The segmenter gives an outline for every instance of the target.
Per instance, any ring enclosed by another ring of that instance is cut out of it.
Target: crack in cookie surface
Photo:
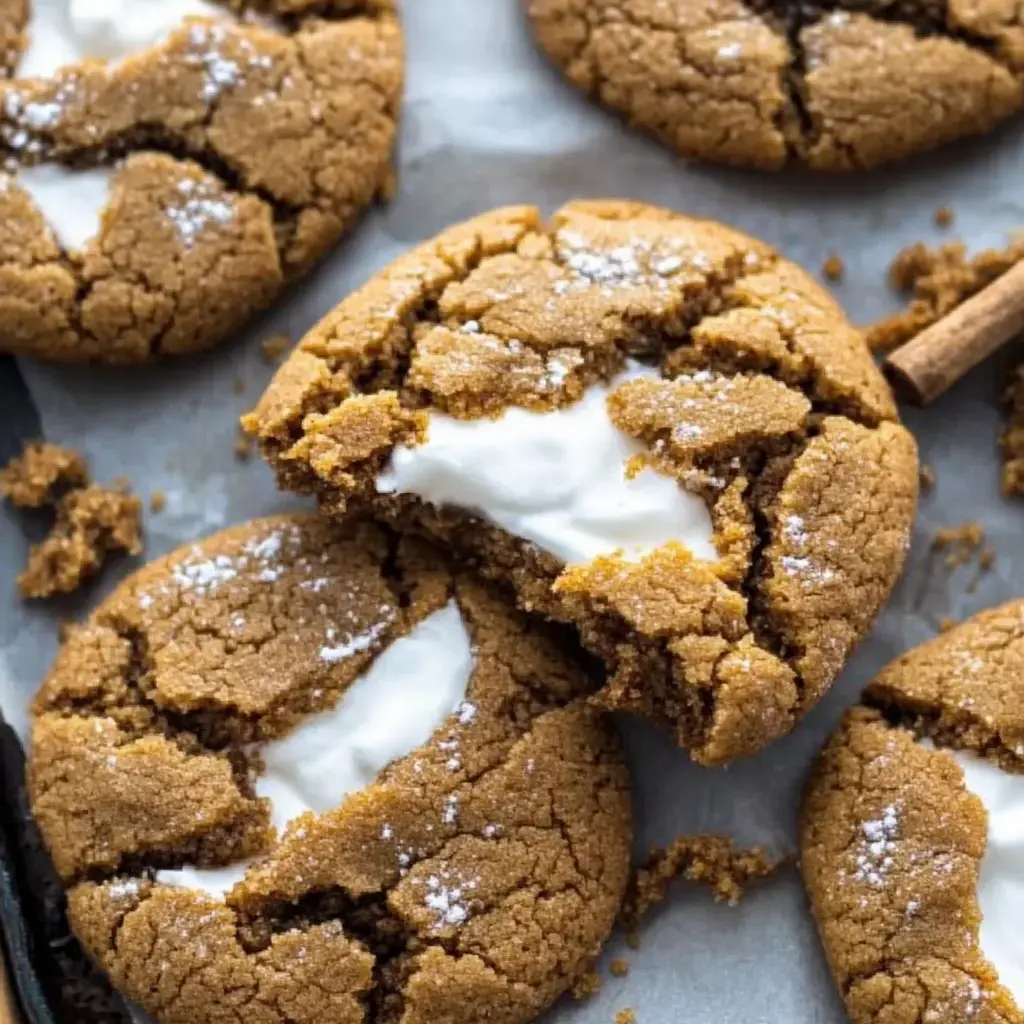
[[[661,720],[699,759],[717,763],[757,749],[789,728],[828,686],[887,595],[902,565],[916,498],[916,450],[861,339],[835,304],[807,275],[762,244],[726,228],[637,203],[586,202],[567,205],[545,226],[532,208],[507,208],[452,229],[404,256],[344,301],[301,342],[246,422],[286,488],[318,494],[323,508],[337,517],[364,513],[413,527],[479,563],[484,573],[513,585],[522,607],[577,626],[589,648],[605,659],[611,676],[599,699]],[[640,447],[628,471],[653,467],[707,504],[718,560],[704,561],[670,546],[633,563],[614,556],[567,567],[549,551],[482,517],[400,493],[380,493],[378,479],[397,448],[415,448],[430,436],[431,415],[443,414],[453,423],[484,423],[517,410],[545,413],[574,409],[591,389],[612,382],[607,411],[615,427]],[[619,378],[624,368],[646,365],[641,377]]]
[[[593,686],[549,629],[520,617],[494,589],[449,566],[426,544],[366,525],[341,530],[322,520],[286,516],[238,527],[153,563],[126,581],[66,643],[36,702],[30,774],[33,811],[65,883],[74,930],[120,989],[164,1022],[236,1020],[436,1021],[473,1007],[501,1022],[530,1020],[584,971],[611,928],[626,883],[630,840],[628,784],[617,741],[600,714],[581,702]],[[383,648],[400,640],[455,600],[472,642],[474,668],[465,698],[425,745],[393,762],[336,810],[304,815],[275,838],[255,780],[263,770],[261,746],[340,701]],[[254,856],[242,881],[223,898],[167,883],[160,870],[190,864],[207,869]]]
[[[804,879],[832,971],[855,1024],[917,1024],[932,1020],[1018,1024],[1024,1017],[1006,978],[1000,980],[993,957],[1004,950],[988,949],[982,928],[993,908],[982,904],[982,884],[994,893],[998,875],[985,883],[985,870],[1000,871],[999,861],[986,868],[985,857],[1005,857],[1006,835],[991,823],[1007,810],[979,797],[967,774],[970,764],[1011,778],[1024,772],[1020,669],[1024,655],[1024,606],[1018,601],[976,616],[895,660],[866,688],[862,705],[849,712],[823,751],[809,781],[801,816],[801,860]]]
[[[647,0],[523,0],[539,45],[575,86],[689,157],[774,169],[796,161],[827,171],[861,168],[888,162],[960,137],[989,130],[1024,106],[1024,16],[1016,0],[998,0],[982,6],[968,0],[783,2],[768,0],[670,0],[669,4]]]
[[[264,8],[287,16],[287,33],[250,23],[195,20],[152,49],[111,67],[94,62],[62,69],[48,79],[0,80],[0,149],[12,174],[0,178],[0,214],[8,228],[0,245],[0,349],[77,361],[130,362],[207,347],[240,327],[328,251],[353,226],[361,211],[387,187],[402,80],[402,40],[393,4],[316,4],[284,2]],[[94,237],[82,247],[61,243],[19,178],[53,166],[110,168],[109,194]]]

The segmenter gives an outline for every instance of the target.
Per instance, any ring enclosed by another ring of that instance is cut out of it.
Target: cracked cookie
[[[851,710],[826,746],[811,777],[802,807],[801,856],[803,875],[831,968],[855,1024],[968,1024],[1021,1024],[1024,1020],[1024,937],[1020,927],[1024,896],[1024,600],[977,615],[896,660],[867,687],[860,707]]]
[[[124,582],[84,625],[72,629],[35,703],[29,769],[32,810],[67,891],[72,928],[120,990],[165,1024],[244,1020],[264,1022],[526,1022],[584,974],[612,927],[628,880],[631,831],[627,774],[612,727],[583,700],[590,682],[546,624],[527,620],[487,583],[448,566],[428,544],[363,524],[341,529],[320,518],[280,517],[238,526],[149,565]]]
[[[455,227],[402,257],[341,303],[295,349],[245,423],[287,489],[318,494],[323,510],[336,517],[368,515],[426,534],[514,588],[523,608],[575,626],[609,671],[598,702],[645,715],[663,724],[702,763],[721,763],[757,750],[789,730],[826,690],[885,599],[903,564],[917,496],[916,449],[862,340],[820,285],[768,247],[729,228],[637,203],[607,201],[570,203],[545,225],[530,207],[502,209]]]
[[[0,350],[65,361],[129,363],[216,345],[273,301],[350,230],[363,209],[388,187],[402,81],[402,39],[393,0],[273,0],[213,4],[200,0],[161,0],[140,5],[62,0],[0,0],[0,262]]]
[[[523,0],[539,45],[576,87],[689,158],[772,169],[799,162],[821,171],[853,170],[889,162],[961,137],[990,130],[1024,105],[1024,12],[1015,0],[714,0]]]

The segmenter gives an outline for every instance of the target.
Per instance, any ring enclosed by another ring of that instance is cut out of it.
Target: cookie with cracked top
[[[772,170],[800,163],[822,171],[849,171],[887,163],[962,137],[988,131],[1024,106],[1024,18],[1017,0],[826,0],[822,2],[749,0],[523,0],[539,46],[576,87],[689,158]]]
[[[237,526],[150,564],[128,579],[83,625],[72,629],[35,703],[29,766],[33,813],[67,890],[73,930],[119,989],[164,1024],[199,1024],[241,1019],[265,1022],[492,1021],[507,1024],[529,1021],[585,972],[613,925],[627,880],[631,835],[628,779],[616,735],[600,711],[586,704],[589,678],[545,624],[524,618],[491,585],[448,565],[430,545],[367,524],[343,529],[313,517],[279,517]]]
[[[347,234],[365,208],[390,188],[392,155],[403,76],[402,36],[393,0],[243,0],[159,0],[131,10],[120,4],[0,0],[0,205],[0,350],[68,362],[135,363],[210,347],[222,341],[273,302]]]
[[[448,230],[400,258],[344,301],[300,343],[246,421],[285,488],[318,494],[323,510],[336,517],[369,514],[434,538],[514,589],[522,608],[574,626],[609,670],[597,701],[657,720],[700,762],[721,763],[758,750],[790,730],[828,688],[882,605],[903,565],[917,496],[917,451],[858,332],[819,284],[765,245],[731,229],[635,202],[569,203],[545,225],[533,207],[504,208]]]
[[[1024,1019],[1024,830],[1024,601],[1019,600],[979,614],[897,659],[880,673],[826,745],[814,769],[804,797],[800,835],[802,872],[830,966],[854,1024],[969,1024],[1020,1024]]]

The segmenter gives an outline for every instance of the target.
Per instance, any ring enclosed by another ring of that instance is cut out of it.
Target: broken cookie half
[[[72,629],[36,701],[29,767],[32,809],[57,869],[66,883],[73,930],[122,992],[164,1024],[201,1024],[233,1019],[273,1022],[433,1022],[472,1019],[514,1024],[531,1020],[586,971],[612,928],[628,879],[631,830],[628,778],[616,735],[601,713],[584,702],[588,678],[541,622],[528,621],[489,585],[448,566],[434,548],[366,525],[343,531],[323,520],[282,516],[236,527],[156,561],[131,577],[82,626]]]
[[[451,229],[400,258],[343,302],[298,345],[246,422],[285,488],[317,494],[326,513],[338,517],[367,515],[428,535],[514,589],[522,608],[573,625],[609,670],[598,703],[641,713],[663,724],[700,762],[722,763],[761,748],[790,729],[827,689],[884,602],[904,562],[917,496],[917,451],[863,342],[832,299],[805,273],[763,244],[728,228],[636,202],[570,203],[544,225],[534,207],[504,208]]]
[[[952,1024],[1020,1024],[1024,1019],[1024,814],[1024,602],[1017,601],[976,616],[898,659],[880,674],[825,747],[808,786],[802,811],[801,854],[803,875],[830,965],[854,1024],[916,1024],[932,1020]]]
[[[203,349],[221,341],[273,301],[351,229],[361,211],[388,188],[403,74],[402,39],[393,0],[275,0],[261,4],[174,0],[148,0],[146,4],[80,3],[69,0],[13,0],[0,6],[0,143],[7,154],[0,177],[0,350],[60,360],[130,363]]]

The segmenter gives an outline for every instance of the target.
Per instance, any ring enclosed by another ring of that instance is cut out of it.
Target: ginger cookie
[[[523,0],[539,46],[577,88],[689,158],[773,170],[796,162],[821,171],[846,171],[883,164],[964,136],[986,132],[1024,106],[1024,15],[1017,0],[948,0],[777,0]]]
[[[721,763],[757,750],[789,730],[829,686],[885,599],[903,564],[917,496],[917,451],[866,348],[837,305],[811,277],[764,245],[728,228],[634,202],[570,203],[544,225],[535,208],[504,208],[449,230],[399,259],[339,305],[293,351],[246,423],[286,489],[317,493],[324,511],[338,517],[367,514],[422,532],[514,588],[522,608],[573,625],[609,670],[599,703],[643,714],[663,724],[702,763]]]
[[[152,0],[136,5],[106,0],[0,0],[0,76],[0,143],[4,157],[0,178],[0,350],[65,361],[131,363],[198,350],[218,343],[272,303],[350,230],[361,212],[388,185],[402,82],[402,39],[393,0],[269,0],[263,1]]]
[[[524,619],[491,585],[452,568],[423,540],[400,539],[369,523],[343,530],[324,520],[297,516],[262,520],[227,530],[137,571],[83,625],[72,629],[35,703],[29,770],[33,812],[67,890],[73,930],[120,990],[164,1024],[199,1024],[240,1019],[265,1022],[526,1022],[583,975],[611,929],[628,880],[631,833],[628,781],[616,735],[599,711],[587,705],[588,678],[545,624]]]
[[[1016,601],[969,619],[893,662],[868,686],[861,705],[850,711],[823,751],[805,793],[801,826],[802,871],[830,966],[855,1024],[913,1024],[932,1021],[950,1024],[1022,1024],[1024,1014],[1024,828],[1024,601]]]

